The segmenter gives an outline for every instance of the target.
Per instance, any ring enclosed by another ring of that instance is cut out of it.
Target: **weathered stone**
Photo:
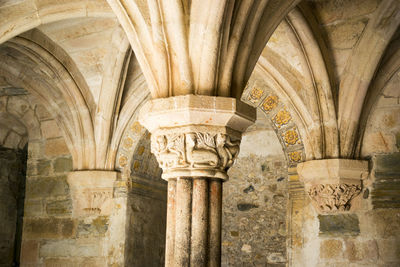
[[[375,240],[371,240],[364,242],[355,241],[351,240],[346,240],[345,243],[345,257],[351,262],[363,261],[374,262],[377,260],[379,255],[377,243]]]
[[[320,257],[324,259],[330,259],[339,258],[342,254],[343,245],[341,240],[331,239],[329,240],[325,240],[321,242],[320,247]]]
[[[51,161],[47,160],[39,160],[36,165],[37,167],[37,175],[46,176],[48,176],[50,172],[51,168]]]
[[[36,110],[35,108],[35,112],[40,120],[45,120],[50,119],[52,118],[48,111],[47,111],[43,105],[37,105]]]
[[[25,201],[24,212],[24,216],[29,217],[33,217],[38,216],[36,217],[42,216],[44,211],[43,207],[43,203],[41,199],[28,199]]]
[[[41,122],[41,131],[45,139],[60,137],[61,135],[61,133],[57,124],[55,120],[47,120]]]
[[[363,31],[367,23],[366,19],[363,18],[359,20],[350,21],[346,21],[342,23],[339,23],[328,26],[328,31],[329,35],[328,35],[332,43],[333,48],[338,49],[350,49],[355,45]]]
[[[253,192],[254,191],[254,187],[251,185],[249,186],[242,191],[245,193]]]
[[[378,246],[379,251],[378,252],[379,258],[386,262],[395,262],[399,263],[400,261],[400,240],[397,238],[392,238],[390,239],[379,239],[377,240]]]
[[[400,132],[397,132],[396,135],[396,145],[399,150],[400,150]]]
[[[45,267],[73,267],[71,266],[78,267],[104,267],[108,266],[107,263],[107,258],[105,257],[87,257],[83,258],[72,258],[68,259],[62,258],[51,258],[45,259],[44,264]]]
[[[65,176],[61,176],[54,178],[48,178],[40,177],[32,179],[27,179],[26,192],[26,199],[33,198],[41,198],[61,196],[68,196],[69,192],[69,188]]]
[[[250,245],[248,244],[244,244],[241,249],[243,252],[247,253],[251,253],[252,252],[251,248],[252,249]]]
[[[247,203],[240,203],[238,204],[237,205],[237,209],[241,211],[247,211],[254,208],[258,208],[258,205]]]
[[[76,226],[74,221],[70,219],[46,218],[28,218],[30,219],[25,219],[24,224],[24,237],[27,239],[57,239],[70,238],[75,235],[75,230]]]
[[[89,239],[65,239],[67,240],[48,241],[44,242],[41,246],[39,251],[40,257],[55,257],[53,258],[62,257],[97,257],[102,256],[102,243],[97,240]]]
[[[385,173],[389,174],[396,173],[396,174],[400,173],[400,163],[399,165],[400,159],[400,152],[396,153],[395,153],[387,155],[376,155],[373,160],[374,164],[374,168],[375,176],[384,175]]]
[[[58,173],[62,173],[69,172],[72,170],[72,159],[70,158],[57,158],[54,162],[53,164],[54,168],[54,172]]]
[[[77,236],[80,237],[104,237],[105,233],[107,232],[109,225],[109,219],[104,216],[100,216],[95,219],[90,222],[92,223],[86,223],[83,221],[79,221],[77,229]]]
[[[114,171],[76,171],[68,173],[68,183],[71,189],[71,197],[73,204],[73,216],[76,217],[92,215],[100,216],[98,215],[106,216],[111,215],[113,208],[113,189],[114,183],[118,178],[120,174]]]
[[[272,253],[268,255],[267,258],[269,264],[274,263],[285,263],[286,261],[286,260],[285,256],[281,253]]]
[[[50,139],[46,140],[45,147],[45,155],[49,157],[57,156],[61,155],[65,155],[69,154],[69,151],[67,146],[63,138],[57,138],[55,139]]]
[[[38,241],[34,240],[26,240],[22,242],[21,253],[21,263],[22,265],[29,264],[37,264],[39,260],[39,245]]]
[[[359,222],[358,218],[356,214],[339,214],[337,215],[318,215],[319,223],[320,226],[319,231],[320,235],[357,235],[360,233]]]
[[[392,237],[396,237],[400,236],[400,209],[379,209],[381,210],[376,210],[369,212],[369,216],[366,218],[372,219],[375,226],[376,234],[382,238],[386,239]]]
[[[231,236],[236,237],[240,236],[239,235],[239,232],[237,231],[232,231],[230,232]]]
[[[72,201],[69,199],[64,199],[66,200],[62,200],[48,201],[46,205],[46,211],[48,215],[62,215],[71,214],[72,212]]]

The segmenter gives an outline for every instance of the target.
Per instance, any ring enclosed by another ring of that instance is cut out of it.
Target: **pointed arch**
[[[0,51],[0,75],[4,76],[7,82],[16,87],[22,87],[37,97],[54,117],[58,125],[62,131],[67,145],[73,158],[74,169],[93,169],[95,165],[95,145],[93,133],[93,125],[89,110],[83,97],[78,85],[67,69],[51,54],[41,46],[27,39],[21,37],[17,37],[2,45]]]

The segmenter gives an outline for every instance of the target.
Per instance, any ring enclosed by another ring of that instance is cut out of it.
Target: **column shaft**
[[[167,220],[166,239],[165,262],[165,266],[173,266],[174,262],[174,255],[175,235],[175,228],[176,220],[175,222],[176,203],[175,199],[176,195],[176,183],[177,185],[176,179],[169,179],[168,181],[168,185]]]
[[[222,211],[222,180],[210,180],[209,183],[209,248],[208,267],[217,267],[221,266],[221,233]]]
[[[192,225],[191,248],[191,266],[206,266],[207,258],[208,218],[208,180],[203,178],[198,179],[194,179],[193,182],[192,210]]]
[[[176,195],[176,203],[175,226],[175,235],[174,258],[174,266],[181,267],[190,266],[191,228],[192,188],[192,179],[182,178],[177,178]]]

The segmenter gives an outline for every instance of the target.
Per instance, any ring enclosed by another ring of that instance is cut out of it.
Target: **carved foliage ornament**
[[[233,163],[239,151],[239,141],[232,141],[228,135],[220,133],[216,134],[213,134],[201,132],[189,132],[191,133],[159,135],[152,135],[151,150],[155,155],[161,168],[164,170],[185,169],[190,169],[194,170],[199,169],[204,170],[211,169],[223,171],[225,172]]]
[[[348,211],[351,207],[351,202],[356,196],[360,194],[361,190],[361,185],[340,183],[341,184],[320,184],[312,186],[308,191],[309,195],[314,202],[323,212],[342,211]]]

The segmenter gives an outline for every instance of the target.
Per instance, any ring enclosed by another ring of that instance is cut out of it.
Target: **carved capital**
[[[352,208],[352,202],[360,193],[362,189],[362,182],[368,175],[368,162],[359,160],[337,159],[327,159],[325,160],[316,160],[305,162],[298,164],[297,169],[300,179],[304,183],[306,191],[310,197],[315,208],[321,213],[331,213],[345,211],[350,211]]]
[[[358,195],[359,195],[362,189],[361,185],[341,183],[342,184],[319,184],[311,186],[308,190],[308,194],[314,203],[320,211],[325,212],[346,211],[350,210],[351,206],[351,201]]]
[[[228,178],[226,172],[233,163],[238,154],[239,150],[241,135],[255,120],[256,116],[255,109],[233,98],[205,96],[187,95],[182,96],[151,100],[141,110],[139,120],[152,134],[151,145],[151,150],[155,155],[163,172],[162,177],[165,179],[181,177],[204,177],[224,179]]]
[[[73,217],[97,215],[110,215],[113,207],[113,196],[114,184],[120,173],[112,171],[73,171],[68,174],[68,183],[70,188],[73,205]]]
[[[226,172],[233,163],[239,152],[240,139],[234,139],[229,135],[225,133],[214,133],[194,131],[183,133],[157,134],[152,134],[151,150],[155,155],[163,171],[163,178],[166,179],[180,177],[210,177],[224,179],[228,178]]]

